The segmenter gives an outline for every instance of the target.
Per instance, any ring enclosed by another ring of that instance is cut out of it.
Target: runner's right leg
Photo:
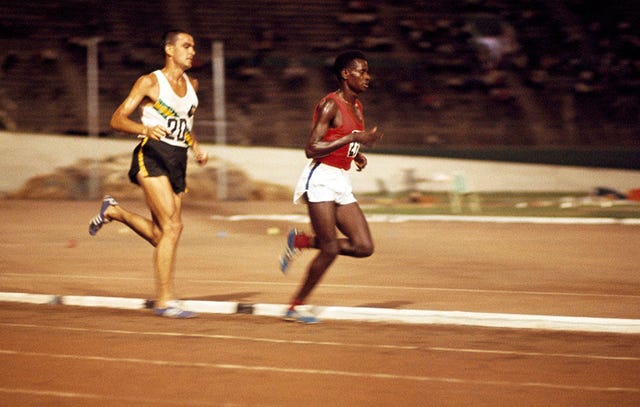
[[[155,259],[156,285],[157,291],[156,308],[166,308],[169,301],[174,299],[173,280],[175,262],[177,247],[183,227],[181,216],[181,200],[182,194],[175,194],[167,177],[163,176],[155,177],[144,177],[138,174],[138,180],[144,192],[145,200],[153,215],[153,221],[156,225],[153,229],[157,228],[160,234],[156,237]]]

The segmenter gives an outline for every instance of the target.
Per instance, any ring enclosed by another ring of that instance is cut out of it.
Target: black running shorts
[[[177,194],[186,191],[186,185],[187,148],[173,146],[163,142],[151,139],[144,139],[141,143],[137,145],[133,152],[131,166],[128,174],[131,182],[138,184],[137,175],[139,173],[144,177],[150,177],[167,176],[174,192]]]

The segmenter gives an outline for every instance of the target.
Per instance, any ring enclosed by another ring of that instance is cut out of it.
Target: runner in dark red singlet
[[[316,317],[306,312],[302,306],[309,295],[338,255],[357,257],[368,257],[374,252],[374,245],[367,222],[353,194],[348,174],[352,161],[360,172],[367,164],[367,159],[359,150],[361,145],[370,146],[382,137],[382,133],[377,131],[377,127],[365,129],[363,107],[357,96],[368,88],[371,81],[367,59],[360,51],[351,51],[340,54],[335,60],[334,71],[340,85],[338,90],[327,95],[318,103],[314,112],[313,124],[305,149],[306,156],[311,159],[299,178],[294,195],[294,203],[306,202],[314,234],[308,235],[295,230],[289,232],[286,248],[280,259],[280,269],[285,273],[295,254],[305,248],[319,249],[318,253],[309,265],[306,278],[295,295],[289,308],[284,317],[285,320],[306,323],[318,322]],[[337,238],[339,230],[345,237]]]

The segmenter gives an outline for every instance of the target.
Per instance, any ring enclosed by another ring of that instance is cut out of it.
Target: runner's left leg
[[[157,293],[156,308],[163,308],[167,307],[167,302],[174,299],[173,278],[177,247],[183,228],[181,216],[181,205],[182,193],[178,194],[174,193],[167,177],[163,176],[157,177],[143,177],[139,175],[138,180],[144,192],[145,200],[153,215],[153,220],[160,233],[155,250],[155,264]]]
[[[318,203],[308,203],[308,209],[310,218],[315,234],[314,240],[315,246],[319,251],[308,267],[306,279],[298,292],[294,298],[294,302],[302,304],[318,283],[328,268],[333,262],[339,253],[339,246],[336,234],[336,204],[333,202],[320,202]]]

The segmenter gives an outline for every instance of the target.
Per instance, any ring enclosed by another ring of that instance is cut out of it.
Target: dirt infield
[[[381,405],[639,405],[640,341],[637,335],[627,335],[327,321],[312,327],[284,323],[278,319],[245,315],[203,315],[190,321],[171,321],[151,316],[149,311],[0,303],[0,405],[231,405],[238,406],[339,405],[358,406]],[[439,310],[640,319],[640,254],[637,250],[640,227],[624,225],[554,225],[435,222],[379,223],[371,223],[377,251],[370,259],[338,259],[311,299],[312,304],[401,309]],[[150,247],[119,224],[109,224],[94,238],[87,234],[87,221],[96,213],[98,202],[0,200],[3,222],[1,236],[0,291],[147,298],[153,297]],[[192,202],[187,199],[184,216],[185,226],[177,263],[177,290],[182,299],[286,304],[300,281],[312,253],[303,253],[286,277],[277,270],[277,257],[290,221],[256,220],[229,220],[230,215],[265,214],[304,214],[304,209],[285,202]],[[131,199],[120,204],[142,211],[142,202]]]

